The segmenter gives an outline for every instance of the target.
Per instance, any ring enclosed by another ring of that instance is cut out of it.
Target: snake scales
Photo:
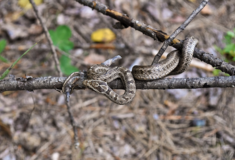
[[[125,104],[131,102],[135,95],[136,89],[134,78],[140,80],[153,80],[162,78],[168,75],[180,74],[186,70],[190,63],[192,59],[195,46],[196,46],[198,41],[195,38],[191,37],[184,41],[183,46],[182,52],[177,51],[173,51],[169,53],[166,59],[159,62],[158,64],[149,66],[133,66],[132,74],[128,69],[121,67],[115,67],[113,68],[109,67],[111,64],[102,63],[102,64],[92,66],[88,69],[87,73],[88,79],[83,81],[83,84],[89,88],[99,93],[103,94],[107,97],[114,102],[118,104]],[[113,91],[107,84],[117,78],[120,78],[125,86],[125,92],[122,96]]]
[[[194,49],[198,42],[198,40],[193,37],[190,37],[184,41],[183,45],[182,52],[177,51],[177,50],[170,52],[167,56],[167,58],[159,62],[158,64],[149,66],[134,66],[132,72],[132,73],[136,79],[141,80],[150,80],[159,79],[164,77],[168,75],[174,75],[179,74],[183,72],[187,69],[190,64],[191,60],[192,60],[193,56]]]

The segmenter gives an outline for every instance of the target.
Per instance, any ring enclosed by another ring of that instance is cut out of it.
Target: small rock
[[[57,152],[56,152],[52,154],[51,159],[54,160],[59,160],[59,158],[60,154]]]

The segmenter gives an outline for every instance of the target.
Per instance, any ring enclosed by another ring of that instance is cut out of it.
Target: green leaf
[[[74,46],[73,41],[72,43],[69,39],[72,35],[72,33],[69,27],[65,25],[61,25],[63,26],[59,26],[53,31],[54,30],[49,30],[50,35],[54,45],[58,47],[61,50],[67,52],[70,50],[72,50]]]
[[[65,25],[60,25],[62,26],[58,26],[56,29],[56,32],[59,33],[59,38],[64,39],[69,39],[72,35],[72,33],[69,27]]]
[[[62,51],[67,52],[73,49],[74,47],[74,43],[70,41],[66,40],[68,41],[62,41],[64,42],[60,41],[62,42],[58,45],[61,47],[59,47]]]
[[[61,50],[65,52],[67,52],[73,49],[74,45],[75,44],[68,39],[72,36],[72,33],[69,27],[65,25],[61,25],[63,26],[59,26],[54,30],[50,30],[49,32],[52,39],[54,45],[56,46]],[[60,66],[61,70],[64,74],[68,75],[74,72],[78,71],[78,67],[77,69],[76,67],[71,65],[71,59],[68,57],[64,55],[63,54],[60,58]],[[68,52],[67,54],[69,54]]]
[[[0,61],[7,63],[9,62],[7,59],[1,56],[0,57]]]
[[[218,69],[214,69],[213,71],[213,75],[216,76],[218,76],[221,71]]]
[[[13,63],[9,68],[5,70],[5,72],[1,75],[0,80],[4,79],[9,73],[13,67],[17,64],[19,60],[31,50],[37,43],[36,43],[25,52],[14,62]]]
[[[67,66],[63,68],[60,69],[65,71],[63,73],[68,76],[69,75],[74,72],[78,72],[79,71],[77,67],[70,65],[71,66]]]
[[[72,33],[69,27],[65,25],[61,25],[63,26],[59,26],[53,31],[54,30],[49,30],[49,32],[51,36],[51,37],[53,40],[53,42],[57,42],[55,41],[60,40],[66,39],[67,41],[72,35]]]
[[[228,30],[227,35],[233,38],[235,37],[235,33],[231,31],[229,31]]]
[[[68,57],[64,55],[63,54],[60,58],[60,67],[62,72],[66,75],[70,75],[71,73],[79,71],[78,68],[72,65],[71,64],[71,59]]]
[[[2,39],[4,40],[0,40],[0,55],[2,53],[5,48],[7,43],[6,40]]]
[[[222,71],[218,69],[214,69],[213,72],[214,77],[215,76],[219,76],[219,75],[221,72]],[[222,72],[225,76],[231,76],[229,74]]]
[[[226,45],[226,47],[222,50],[226,53],[229,53],[234,50],[235,46],[235,44],[231,44],[233,43]]]
[[[232,43],[232,37],[228,36],[230,35],[225,35],[224,38],[225,45],[226,43],[227,45]]]
[[[67,56],[63,55],[60,57],[60,64],[64,66],[66,66],[70,64],[71,63],[71,59]]]

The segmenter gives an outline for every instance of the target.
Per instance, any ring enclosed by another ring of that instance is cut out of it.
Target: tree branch
[[[149,25],[143,23],[137,20],[132,19],[129,17],[123,14],[116,11],[110,9],[105,5],[99,2],[91,0],[75,0],[78,2],[82,4],[98,11],[119,21],[126,26],[129,26],[156,40],[156,39],[160,41],[161,42],[163,42],[169,38],[170,36],[160,30],[158,30]],[[231,75],[235,75],[235,66],[232,65],[225,62],[220,59],[216,58],[212,55],[205,52],[197,48],[195,48],[193,56],[209,64],[210,64],[218,69]],[[182,43],[177,39],[173,39],[172,43],[171,45],[175,48],[179,50],[182,50]]]
[[[166,41],[165,39],[165,41],[158,53],[154,58],[153,63],[152,61],[152,65],[155,64],[155,65],[158,64],[159,61],[165,51],[175,37],[185,29],[188,25],[202,9],[205,7],[209,0],[203,0],[198,7],[198,8],[195,9],[191,14],[184,22],[184,23],[179,26],[170,36]]]
[[[228,87],[234,87],[235,83],[235,76],[228,77],[222,77],[200,78],[167,78],[158,80],[150,81],[140,81],[136,80],[136,85],[137,89],[187,89],[202,88],[219,87],[223,88]],[[0,80],[0,92],[6,91],[25,90],[31,91],[39,89],[61,89],[66,77],[45,77],[37,78],[28,77],[24,78],[13,78],[6,80]],[[167,34],[161,31],[157,30],[150,26],[135,20],[133,20],[126,16],[120,13],[109,9],[104,5],[98,2],[94,2],[90,0],[76,0],[83,4],[91,7],[95,9],[104,14],[114,18],[118,20],[122,23],[126,25],[130,26],[155,39],[157,39],[162,42],[169,38]],[[219,59],[215,58],[211,55],[204,52],[196,48],[194,52],[194,57],[198,58],[227,73],[234,75],[235,71],[235,67]],[[86,78],[86,72],[81,72],[81,76],[76,85],[76,89],[85,89],[82,83]],[[124,89],[122,82],[118,79],[109,84],[112,89]],[[179,40],[175,39],[172,42],[174,47],[180,50],[183,47]]]
[[[141,81],[137,80],[135,81],[137,89],[185,89],[208,88],[218,87],[222,88],[233,87],[235,86],[235,76],[225,77],[219,76],[221,77],[199,78],[167,78],[158,80],[150,81]],[[46,77],[34,78],[28,77],[26,78],[14,78],[0,81],[0,92],[7,91],[26,90],[31,91],[39,89],[61,89],[64,82],[67,77]],[[117,79],[110,83],[109,82],[109,86],[113,89],[124,89],[124,87],[121,81],[122,80]],[[84,76],[78,77],[81,78],[77,81],[75,89],[85,89],[85,87],[82,83],[86,78],[86,72],[85,74],[84,72]],[[83,74],[83,73],[82,71],[81,74]]]

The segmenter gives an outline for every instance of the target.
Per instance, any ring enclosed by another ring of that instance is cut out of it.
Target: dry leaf
[[[18,38],[24,38],[28,36],[28,28],[22,25],[10,23],[4,23],[6,24],[2,24],[1,26],[4,31],[6,31],[11,40],[14,40]]]
[[[6,22],[12,22],[13,20],[13,22],[19,19],[19,17],[21,17],[23,13],[22,11],[16,11],[18,12],[8,13],[4,18]]]
[[[114,33],[109,29],[108,28],[104,28],[102,29],[96,30],[96,31],[92,33],[91,37],[92,41],[97,42],[109,42],[113,41],[116,37]]]
[[[197,1],[195,0],[189,0],[190,2],[195,3]]]
[[[12,136],[11,129],[10,131],[10,126],[6,124],[0,119],[0,125],[1,131],[8,135],[10,138]]]
[[[32,7],[30,2],[28,1],[30,0],[19,0],[18,3],[18,5],[25,9],[31,9]],[[44,1],[42,0],[34,0],[35,4],[38,5],[42,3]]]
[[[42,33],[43,29],[41,26],[42,25],[32,24],[28,30],[29,34],[34,35],[36,35]]]
[[[201,14],[206,15],[211,15],[213,12],[210,6],[208,5],[207,5],[202,9]]]
[[[94,64],[99,64],[104,62],[105,61],[105,57],[104,56],[93,53],[90,53],[92,54],[88,54],[90,55],[88,56],[84,59],[84,63],[93,65]]]

